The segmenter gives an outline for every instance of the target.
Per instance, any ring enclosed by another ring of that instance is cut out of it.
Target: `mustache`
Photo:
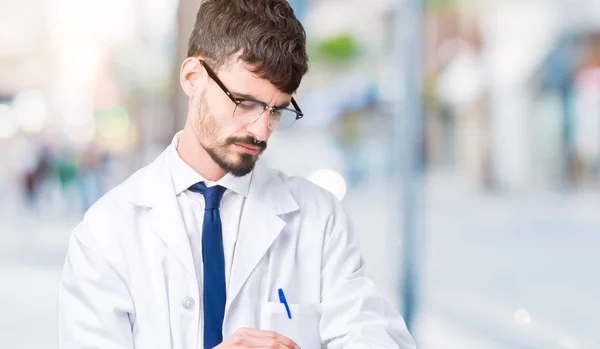
[[[260,141],[254,138],[254,137],[249,136],[247,137],[232,137],[227,139],[227,144],[242,144],[249,145],[251,146],[260,148],[262,152],[263,151],[267,149],[267,145],[266,141]]]

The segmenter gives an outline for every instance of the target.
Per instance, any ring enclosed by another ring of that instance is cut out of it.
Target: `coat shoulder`
[[[140,169],[135,172],[122,182],[110,190],[96,201],[88,210],[84,216],[84,219],[89,218],[100,218],[104,215],[111,214],[111,211],[116,210],[124,210],[129,209],[134,206],[136,197],[141,184],[149,173],[150,169],[150,164]]]
[[[308,207],[317,207],[321,209],[321,212],[334,212],[340,204],[340,201],[329,191],[317,185],[305,178],[300,176],[290,176],[279,170],[272,169],[274,175],[278,177],[284,184],[296,201],[301,209]]]
[[[138,170],[101,197],[88,209],[79,225],[80,230],[84,231],[99,243],[108,240],[116,241],[120,232],[128,228],[128,225],[133,223],[133,219],[140,208],[135,202],[141,186],[144,182],[146,177],[150,175],[150,164]]]

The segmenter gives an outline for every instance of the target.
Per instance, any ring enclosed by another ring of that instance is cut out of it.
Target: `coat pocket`
[[[289,303],[291,319],[288,317],[284,304],[277,302],[269,302],[263,304],[261,310],[261,324],[260,329],[265,330],[271,330],[279,333],[293,340],[303,349],[317,349],[321,348],[321,341],[319,327],[321,316],[321,306],[317,304],[295,304]]]

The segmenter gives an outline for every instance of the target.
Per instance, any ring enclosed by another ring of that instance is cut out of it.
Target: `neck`
[[[199,143],[190,127],[186,124],[179,140],[179,144],[177,148],[177,151],[182,160],[203,177],[210,181],[218,181],[227,173],[217,165],[206,151]]]

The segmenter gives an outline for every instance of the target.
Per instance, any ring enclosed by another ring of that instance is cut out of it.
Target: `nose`
[[[267,141],[272,131],[269,129],[268,124],[271,112],[270,110],[266,109],[262,113],[258,119],[254,122],[248,125],[247,126],[247,130],[256,140],[263,141]]]

